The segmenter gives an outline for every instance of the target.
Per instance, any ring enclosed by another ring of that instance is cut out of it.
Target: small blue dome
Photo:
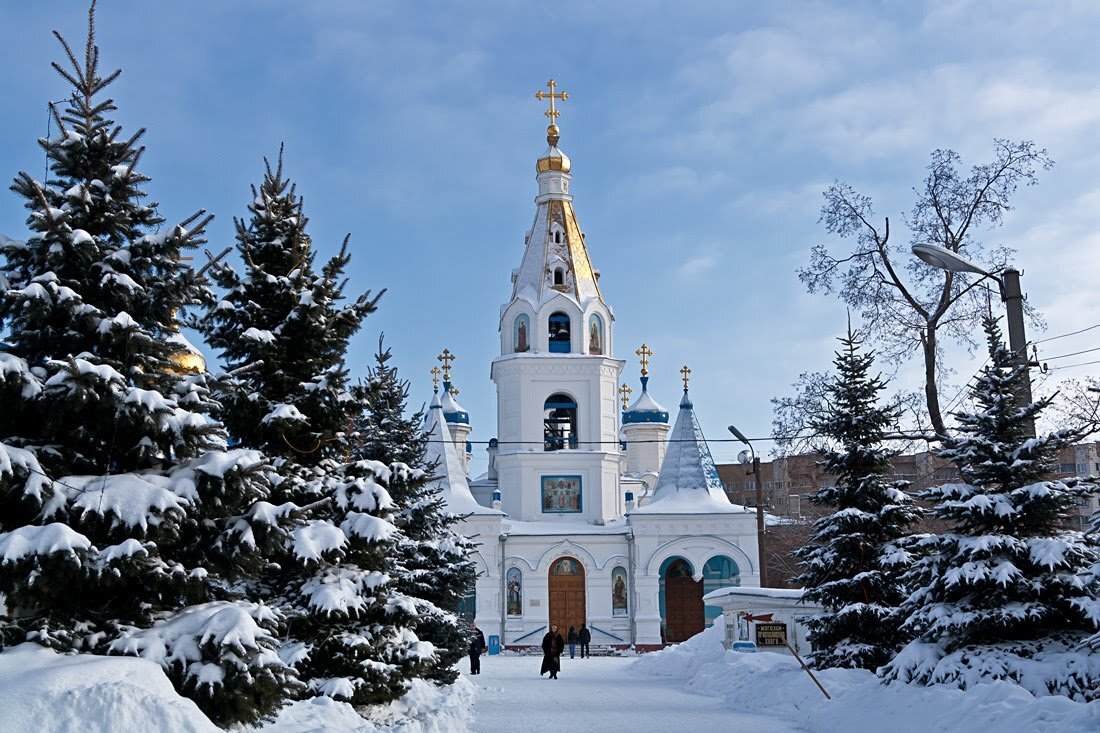
[[[649,376],[641,377],[642,393],[630,408],[622,412],[622,424],[652,423],[669,424],[669,413],[649,395],[647,388]]]
[[[444,383],[444,390],[441,402],[444,418],[447,423],[468,425],[470,421],[469,413],[457,403],[451,391],[451,383],[448,381]]]

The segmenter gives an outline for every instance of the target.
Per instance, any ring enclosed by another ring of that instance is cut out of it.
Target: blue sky
[[[125,71],[112,90],[127,130],[146,125],[148,191],[171,222],[201,207],[216,213],[210,248],[232,244],[232,217],[241,216],[263,163],[285,141],[287,169],[305,196],[314,244],[328,255],[352,232],[351,289],[388,289],[352,350],[352,369],[363,373],[382,330],[418,403],[431,396],[427,371],[444,345],[459,355],[453,372],[479,441],[495,435],[495,403],[488,362],[498,351],[497,319],[534,210],[534,161],[545,146],[543,108],[532,95],[552,76],[570,93],[561,116],[562,147],[573,159],[575,204],[605,296],[616,312],[617,357],[631,357],[625,373],[636,387],[634,348],[644,340],[654,349],[651,390],[668,407],[676,407],[680,365],[692,366],[694,402],[708,437],[723,438],[730,421],[752,436],[769,433],[771,397],[783,393],[801,371],[827,368],[846,313],[835,299],[805,294],[794,273],[825,234],[817,219],[824,187],[839,178],[874,198],[877,212],[899,223],[934,147],[954,148],[970,163],[991,157],[993,137],[1035,139],[1057,162],[1036,187],[1019,191],[1005,226],[984,238],[1018,248],[1024,287],[1056,335],[1100,322],[1096,283],[1100,258],[1100,81],[1096,40],[1100,4],[1089,2],[554,2],[157,2],[102,0],[97,19],[103,63]],[[41,174],[43,158],[34,141],[46,131],[46,102],[67,92],[48,64],[60,56],[49,30],[58,28],[76,45],[83,40],[83,2],[0,3],[1,175]],[[20,200],[0,193],[0,233],[20,239],[25,231]],[[1057,342],[1059,353],[1100,345],[1096,332]],[[978,365],[967,353],[954,353],[950,361],[963,379]],[[712,444],[718,461],[732,458],[739,446]],[[915,370],[902,369],[898,384],[914,388]],[[1055,373],[1085,377],[1096,366]]]

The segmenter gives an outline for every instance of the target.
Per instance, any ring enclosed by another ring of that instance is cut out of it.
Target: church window
[[[560,244],[562,240],[561,237],[561,232],[559,231],[555,231],[554,234],[554,241],[556,244]]]
[[[458,614],[460,618],[469,623],[474,621],[476,616],[476,590],[472,589],[469,593],[460,600],[458,608]]]
[[[553,275],[554,285],[558,286],[564,284],[564,272],[563,268],[555,268]]]
[[[723,588],[740,586],[740,571],[736,563],[729,557],[720,555],[713,557],[707,561],[703,568],[703,588],[704,594]],[[711,626],[716,618],[722,614],[722,608],[715,606],[705,606],[704,613],[706,626]]]
[[[553,353],[569,353],[571,350],[571,337],[570,318],[565,312],[557,311],[550,315],[548,321],[549,345],[549,351]]]
[[[569,448],[576,449],[578,444],[577,429],[577,403],[568,395],[557,393],[548,398],[544,404],[544,450],[553,451]]]
[[[593,314],[589,318],[588,341],[588,353],[595,355],[601,355],[604,353],[603,346],[603,322],[599,315]]]

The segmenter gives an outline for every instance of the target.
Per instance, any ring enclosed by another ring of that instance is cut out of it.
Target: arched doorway
[[[738,565],[729,557],[722,555],[718,555],[709,559],[703,567],[703,584],[704,594],[724,588],[740,586],[740,573]],[[721,607],[707,605],[705,609],[705,624],[708,628],[713,624],[715,619],[723,613]]]
[[[664,643],[673,643],[683,641],[702,631],[705,625],[702,581],[694,581],[692,566],[683,558],[674,557],[668,559],[662,564],[660,572],[660,602],[663,625],[662,631]]]
[[[585,576],[583,567],[577,559],[570,557],[563,557],[551,564],[548,577],[549,603],[549,625],[556,625],[564,637],[570,625],[578,629],[586,620]]]

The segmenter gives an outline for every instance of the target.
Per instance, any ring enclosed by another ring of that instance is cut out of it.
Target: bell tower
[[[534,222],[525,237],[525,250],[519,267],[512,272],[512,297],[501,309],[500,325],[501,353],[493,362],[491,376],[497,387],[499,444],[495,462],[503,510],[514,518],[529,521],[583,521],[601,523],[622,515],[626,507],[619,484],[621,460],[616,392],[623,362],[613,358],[614,314],[604,301],[573,206],[570,159],[558,148],[557,103],[569,98],[552,79],[535,97],[549,102],[546,150],[536,162],[537,197]]]

